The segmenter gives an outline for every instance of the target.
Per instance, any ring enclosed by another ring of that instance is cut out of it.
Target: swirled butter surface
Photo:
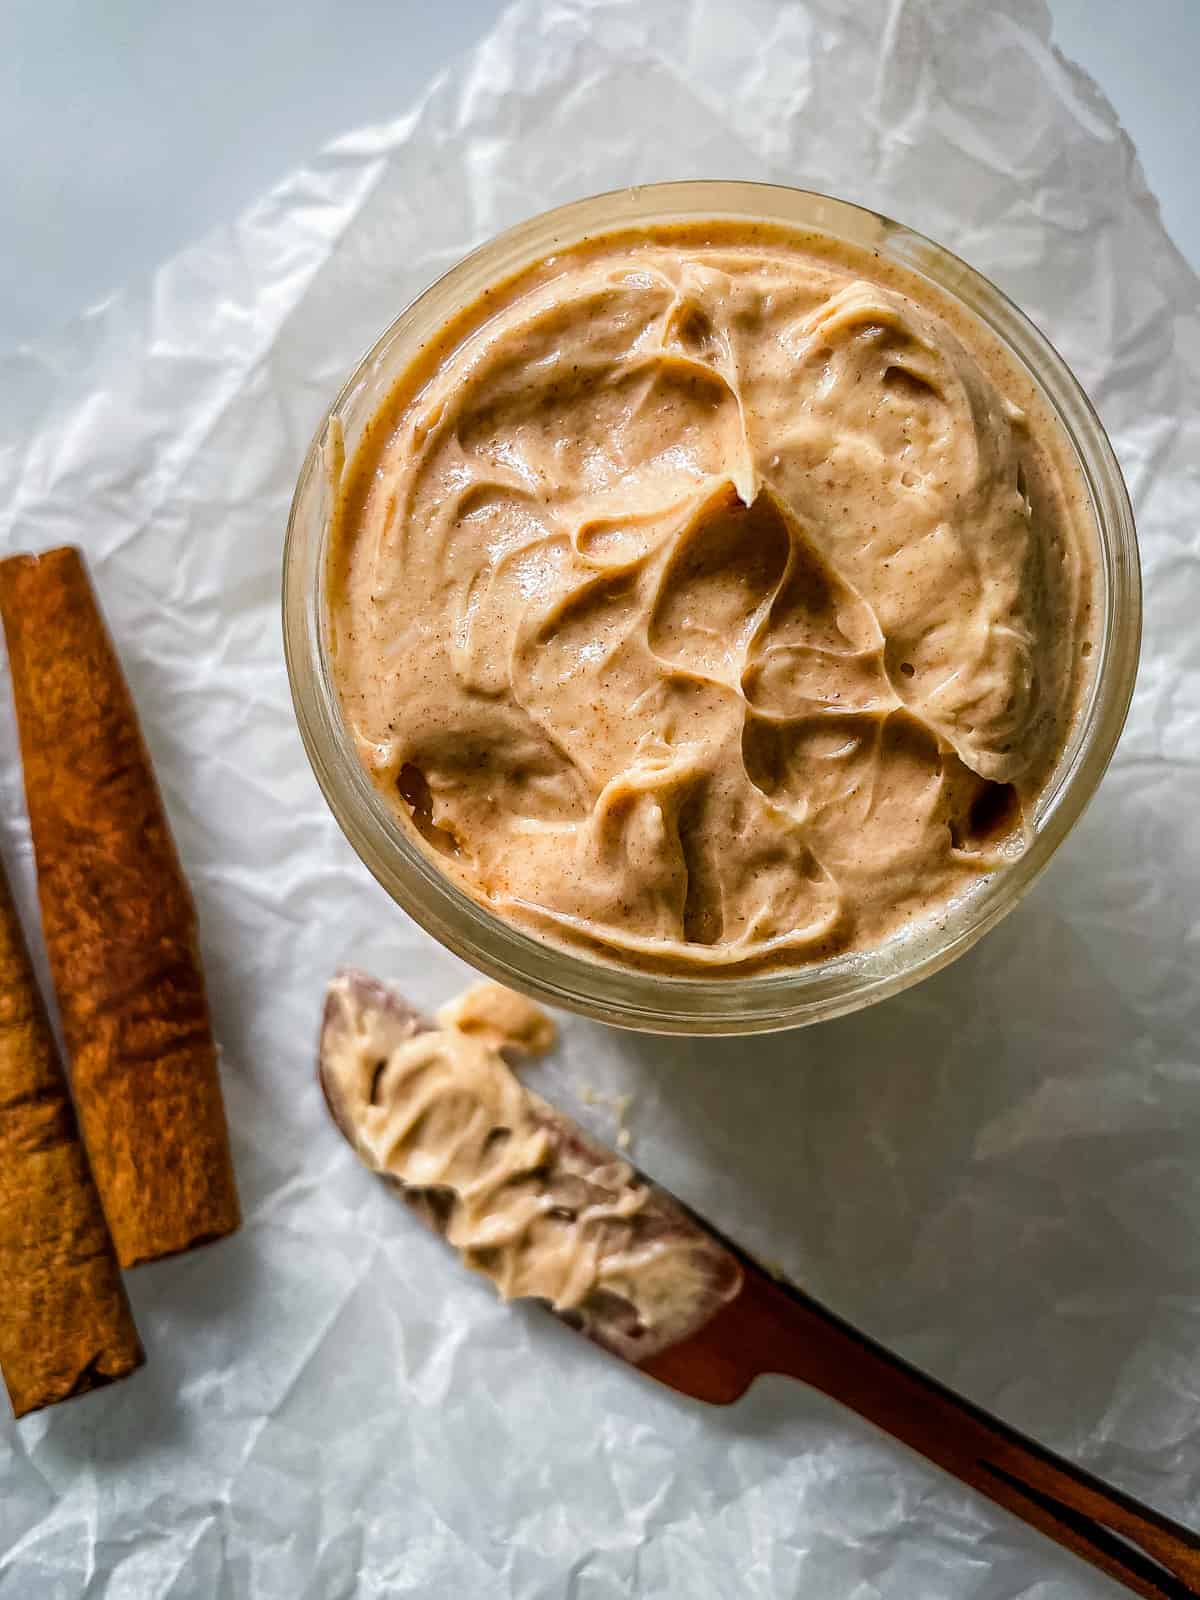
[[[362,972],[339,972],[328,988],[319,1044],[319,1075],[333,1117],[364,1163],[399,1186],[416,1209],[459,1251],[465,1263],[491,1280],[504,1298],[540,1298],[596,1342],[632,1361],[642,1361],[690,1336],[739,1291],[743,1276],[736,1260],[671,1198],[517,1080],[506,1054],[538,1054],[553,1044],[554,1026],[539,1008],[491,983],[478,985],[429,1021],[412,1010],[390,987]]]
[[[366,767],[447,873],[477,899],[526,930],[636,966],[713,975],[867,949],[942,908],[1019,850],[1027,815],[1067,741],[1088,671],[1095,539],[1085,494],[1060,428],[1033,385],[984,327],[923,281],[851,244],[737,222],[596,238],[543,261],[469,307],[403,377],[371,424],[345,472],[327,571],[327,635],[341,704]]]

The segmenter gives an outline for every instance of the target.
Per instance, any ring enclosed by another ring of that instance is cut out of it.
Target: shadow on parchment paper
[[[46,1434],[35,1450],[39,1468],[51,1477],[69,1481],[72,1470],[84,1465],[96,1471],[177,1453],[186,1440],[188,1425],[178,1404],[175,1377],[145,1340],[145,1329],[139,1325],[147,1351],[147,1363],[132,1376],[40,1414],[46,1419]]]
[[[146,1355],[146,1364],[132,1377],[45,1413],[50,1425],[38,1451],[39,1464],[68,1466],[85,1463],[94,1471],[139,1460],[152,1460],[186,1451],[192,1426],[180,1397],[196,1364],[195,1350],[209,1340],[226,1352],[211,1356],[213,1366],[227,1366],[229,1350],[237,1347],[245,1307],[254,1304],[259,1268],[253,1231],[244,1229],[229,1238],[125,1274],[125,1283]]]
[[[653,1172],[652,1150],[690,1149],[716,1176],[709,1194],[684,1196],[717,1224],[754,1212],[756,1231],[730,1230],[840,1314],[970,1397],[1061,1450],[1082,1446],[1110,1406],[1121,1375],[1169,1303],[1200,1292],[1200,1250],[1157,1249],[1152,1227],[1131,1229],[1112,1200],[1134,1175],[1141,1218],[1182,1205],[1200,1129],[1200,1088],[1169,1108],[1158,1103],[1151,1081],[1160,1062],[1196,1056],[1182,1023],[1149,1002],[1140,979],[1156,965],[1170,976],[1172,927],[1155,927],[1151,949],[1115,887],[1097,890],[1086,880],[1152,836],[1160,859],[1181,859],[1186,818],[1144,814],[1142,797],[1125,793],[1099,803],[1032,895],[964,959],[906,994],[832,1023],[769,1038],[691,1040],[622,1035],[622,1050],[639,1080],[634,1123],[654,1130],[632,1153]]]

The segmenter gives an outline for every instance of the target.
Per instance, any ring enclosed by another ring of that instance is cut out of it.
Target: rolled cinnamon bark
[[[33,972],[7,881],[0,868],[0,1285],[0,1366],[16,1417],[114,1381],[141,1366],[144,1356],[120,1276],[116,1257],[79,1134],[64,1074]]]
[[[7,636],[44,933],[62,1021],[79,1119],[119,1261],[128,1268],[229,1234],[240,1219],[191,897],[183,876],[131,697],[78,550],[63,547],[39,556],[19,556],[0,562],[0,611]]]

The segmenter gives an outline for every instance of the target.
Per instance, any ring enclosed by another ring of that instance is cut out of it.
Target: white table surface
[[[210,0],[200,6],[165,0],[6,0],[0,11],[0,145],[9,155],[0,165],[0,350],[45,333],[234,215],[331,137],[351,127],[400,114],[440,69],[484,31],[503,8],[502,0],[341,0]],[[1200,144],[1200,101],[1195,94],[1195,66],[1200,57],[1200,0],[1051,0],[1056,36],[1063,50],[1090,71],[1113,102],[1136,145],[1177,245],[1200,267],[1200,211],[1197,207],[1196,152]]]

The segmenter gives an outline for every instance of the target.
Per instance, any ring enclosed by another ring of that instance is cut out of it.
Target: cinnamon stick
[[[124,1268],[157,1259],[228,1234],[239,1225],[239,1212],[190,892],[185,882],[128,687],[78,550],[63,547],[39,556],[15,556],[0,563],[0,612],[7,637],[45,939],[62,1020],[77,1111],[118,1259]]]
[[[3,1297],[0,1313],[0,1365],[16,1417],[114,1381],[137,1369],[144,1359],[102,1209],[79,1135],[64,1074],[35,979],[7,881],[0,867],[0,1281]]]

